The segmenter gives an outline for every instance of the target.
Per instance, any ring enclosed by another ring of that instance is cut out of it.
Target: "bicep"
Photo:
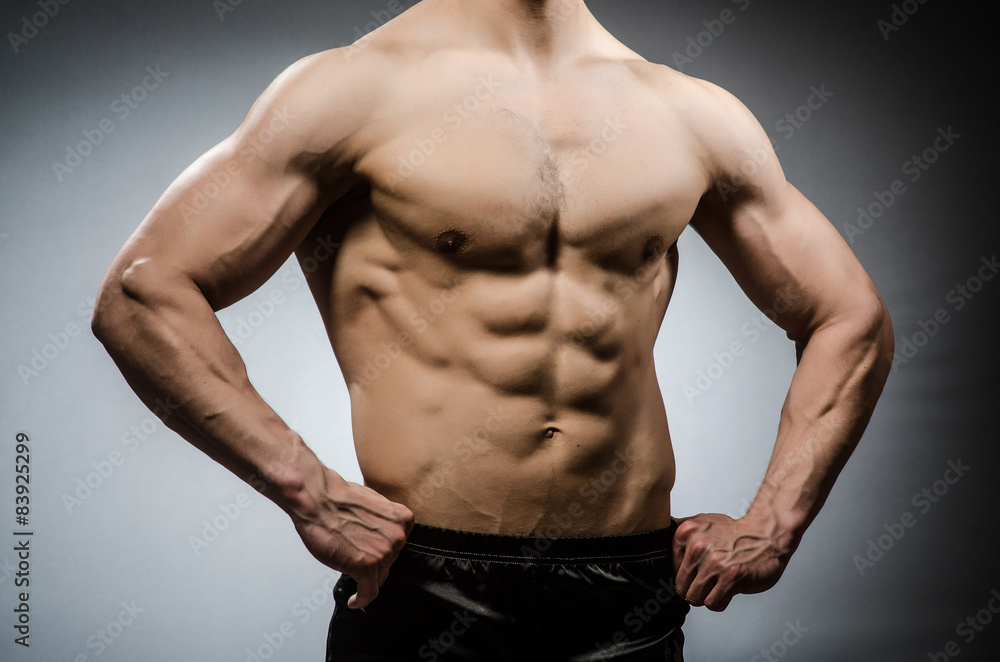
[[[160,273],[189,277],[216,309],[223,308],[255,290],[284,262],[321,212],[322,196],[316,183],[303,176],[280,171],[255,157],[243,157],[240,141],[227,139],[198,159],[167,190],[138,228],[120,256],[121,266],[145,266]]]
[[[795,340],[805,339],[820,326],[841,317],[874,313],[881,302],[870,279],[844,240],[822,213],[791,184],[786,181],[766,193],[750,194],[730,207],[704,198],[691,224],[730,271],[739,285],[756,306],[765,312]]]
[[[877,315],[883,305],[871,280],[842,237],[817,207],[787,181],[765,132],[746,107],[726,92],[709,85],[705,103],[712,108],[702,113],[701,138],[712,187],[703,195],[690,223],[727,267],[748,297],[797,341],[803,342],[819,327],[842,317]]]
[[[137,280],[160,282],[181,279],[197,287],[216,311],[252,293],[276,271],[308,233],[324,210],[349,186],[345,174],[348,168],[331,153],[338,137],[323,134],[334,122],[323,125],[321,114],[325,100],[312,97],[301,81],[310,75],[300,67],[280,76],[255,104],[237,131],[195,161],[171,184],[123,248],[111,270],[121,274],[122,281]]]

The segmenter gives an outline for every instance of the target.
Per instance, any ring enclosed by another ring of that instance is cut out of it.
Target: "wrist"
[[[790,508],[785,508],[758,498],[751,505],[743,519],[755,523],[766,531],[779,551],[783,555],[790,556],[798,546],[808,524],[806,517]]]
[[[291,441],[261,470],[263,486],[259,491],[269,498],[294,519],[308,518],[309,514],[318,510],[320,504],[335,483],[345,481],[321,462],[298,435],[293,433]]]

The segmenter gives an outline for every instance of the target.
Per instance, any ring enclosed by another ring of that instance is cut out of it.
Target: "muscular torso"
[[[355,159],[352,190],[329,209],[298,252],[349,387],[357,455],[366,484],[414,511],[416,522],[466,530],[537,535],[595,535],[647,530],[669,525],[674,463],[666,417],[653,365],[653,345],[678,273],[676,242],[706,189],[708,177],[668,89],[647,81],[652,66],[610,41],[594,56],[580,59],[554,77],[534,78],[497,53],[454,46],[401,54],[391,93],[379,101],[377,116],[349,140]],[[333,258],[315,261],[312,249],[317,238],[340,244]]]

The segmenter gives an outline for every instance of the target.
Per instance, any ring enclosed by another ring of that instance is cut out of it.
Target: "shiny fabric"
[[[335,609],[328,635],[326,662],[481,661],[566,662],[683,662],[681,625],[691,607],[674,593],[671,545],[675,527],[624,536],[539,538],[473,533],[416,524],[375,600],[366,609],[349,609],[346,601],[356,590],[356,581],[344,574],[334,587]]]

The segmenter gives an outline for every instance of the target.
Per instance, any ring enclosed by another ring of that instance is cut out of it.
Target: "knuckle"
[[[731,567],[728,562],[728,554],[721,550],[712,550],[709,554],[709,564],[715,571],[721,574],[728,570]]]
[[[380,559],[376,555],[364,550],[358,550],[352,557],[352,562],[354,566],[360,569],[367,570],[377,565]]]

